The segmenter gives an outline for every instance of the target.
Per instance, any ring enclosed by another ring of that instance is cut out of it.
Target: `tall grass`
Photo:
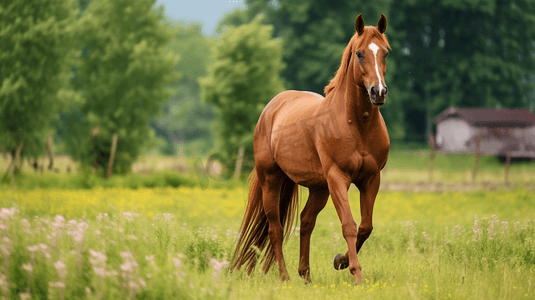
[[[38,190],[20,191],[0,191],[0,257],[0,299],[288,299],[344,299],[349,298],[392,299],[531,299],[535,294],[534,279],[535,261],[535,199],[532,193],[522,190],[490,192],[436,193],[382,192],[376,201],[374,231],[359,255],[366,281],[354,287],[351,274],[347,270],[337,271],[332,267],[332,257],[346,249],[335,210],[330,202],[320,215],[312,238],[311,259],[312,284],[307,284],[298,277],[299,233],[292,237],[284,247],[287,264],[292,278],[287,282],[278,282],[277,267],[264,276],[258,269],[250,277],[241,272],[230,274],[227,266],[246,202],[244,190],[186,188],[170,189],[143,189],[114,188],[85,191]],[[354,215],[358,216],[358,192],[350,191],[350,197]]]

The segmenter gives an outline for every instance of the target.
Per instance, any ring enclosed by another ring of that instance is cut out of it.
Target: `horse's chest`
[[[380,162],[378,162],[378,158],[370,154],[361,155],[360,153],[355,153],[352,157],[349,170],[348,170],[351,175],[353,182],[358,182],[366,178],[368,178],[372,175],[380,171]]]

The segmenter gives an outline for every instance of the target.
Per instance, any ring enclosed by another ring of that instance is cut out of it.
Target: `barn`
[[[481,153],[500,157],[504,157],[508,154],[514,158],[535,158],[535,115],[527,109],[497,108],[466,108],[450,107],[435,117],[436,129],[436,146],[439,151],[468,153],[475,152],[477,143],[479,138]]]

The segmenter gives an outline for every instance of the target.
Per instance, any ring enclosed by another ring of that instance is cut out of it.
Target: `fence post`
[[[505,164],[504,169],[505,185],[509,185],[509,172],[511,160],[511,155],[510,151],[507,151],[506,156],[506,160]]]
[[[429,182],[432,183],[433,179],[433,167],[434,159],[436,155],[436,150],[435,139],[433,135],[431,134],[429,134],[430,149],[430,153],[429,172]]]
[[[106,177],[109,178],[111,174],[115,157],[117,145],[118,135],[119,134],[115,133],[112,138],[112,144],[108,166]]]
[[[242,144],[239,148],[236,164],[234,176],[234,178],[237,182],[239,180],[241,173],[242,166],[243,162],[244,154],[244,147]]]
[[[476,137],[476,145],[474,161],[474,166],[472,174],[472,183],[475,183],[478,170],[478,164],[480,152],[480,147],[482,136],[481,132],[480,134],[479,132]]]

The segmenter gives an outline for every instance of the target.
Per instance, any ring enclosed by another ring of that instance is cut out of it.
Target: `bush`
[[[113,175],[109,178],[104,178],[95,174],[90,170],[82,170],[80,173],[72,175],[62,174],[45,174],[47,175],[28,173],[23,173],[18,175],[15,180],[15,186],[19,189],[35,189],[40,188],[47,189],[51,188],[62,189],[92,189],[96,187],[110,188],[115,187],[127,187],[133,189],[144,187],[148,188],[165,187],[171,187],[176,188],[182,186],[193,187],[198,185],[198,180],[194,177],[190,175],[186,175],[176,172],[161,172],[148,175],[144,174],[139,174]],[[12,184],[10,180],[0,182],[1,186],[11,187]]]

